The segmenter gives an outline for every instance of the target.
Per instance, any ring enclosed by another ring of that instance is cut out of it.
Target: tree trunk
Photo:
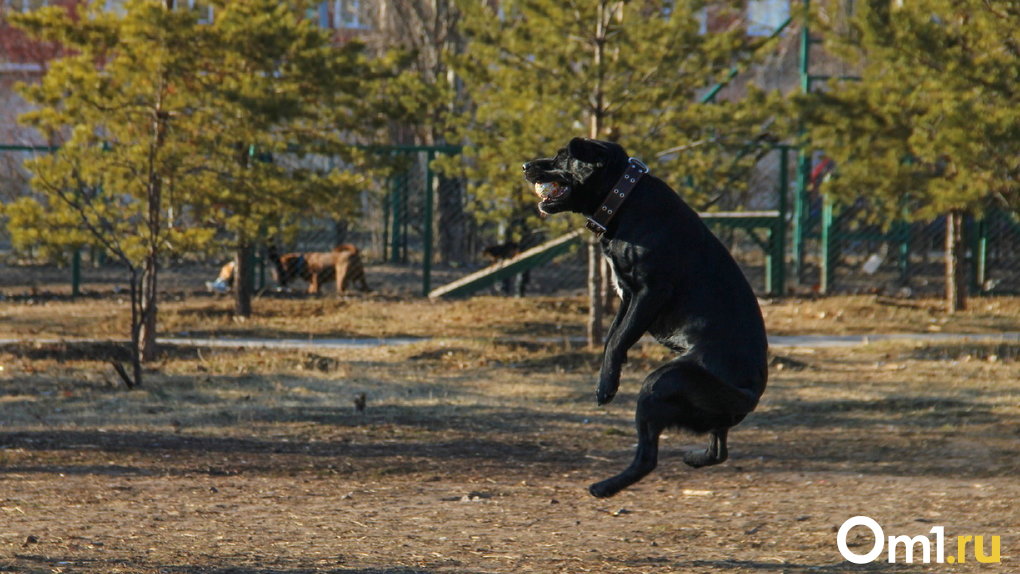
[[[139,329],[139,340],[141,360],[145,362],[153,361],[157,358],[158,348],[156,340],[157,334],[157,307],[158,261],[155,253],[150,253],[146,259],[141,281]]]
[[[945,278],[946,312],[950,314],[966,309],[967,287],[964,258],[965,250],[963,233],[964,215],[963,210],[951,210],[946,217],[945,270]]]
[[[254,290],[254,249],[247,240],[242,240],[239,244],[235,256],[234,291],[234,313],[235,317],[248,318],[252,316],[252,297]]]
[[[599,241],[593,237],[589,240],[588,253],[588,283],[589,309],[587,330],[588,334],[588,345],[592,348],[597,348],[602,345],[604,337],[603,328],[603,299],[601,289],[603,277],[601,272],[603,256],[601,252]]]
[[[593,348],[600,346],[604,340],[603,323],[605,301],[603,260],[598,239],[594,238],[589,242],[588,275],[589,313],[588,318],[588,345]],[[603,66],[604,50],[606,40],[607,24],[605,20],[606,8],[605,2],[599,2],[596,25],[593,58],[593,67],[595,74],[595,83],[591,96],[592,107],[589,111],[589,137],[595,139],[599,138],[604,110],[603,78],[604,74]]]
[[[143,305],[141,284],[144,279],[140,281],[137,269],[131,266],[130,290],[131,308],[131,320],[130,329],[131,339],[129,351],[133,375],[129,376],[117,360],[113,359],[113,365],[129,389],[140,387],[142,383],[142,350],[141,337],[143,326]]]
[[[164,111],[163,92],[159,93],[152,115],[152,140],[148,151],[147,198],[148,251],[146,255],[141,281],[140,351],[142,361],[154,361],[157,355],[157,315],[158,257],[161,250],[162,234],[162,196],[164,176],[157,168],[160,153],[163,148],[170,115]],[[173,3],[168,1],[166,6],[172,9]],[[160,83],[165,82],[165,78],[160,78]]]
[[[334,241],[333,245],[336,246],[347,243],[350,229],[350,224],[348,220],[334,220]]]

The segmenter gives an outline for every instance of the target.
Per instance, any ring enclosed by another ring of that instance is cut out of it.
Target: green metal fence
[[[817,280],[822,294],[867,292],[897,294],[905,296],[937,296],[944,291],[945,218],[919,222],[898,220],[876,223],[871,221],[862,205],[846,207],[826,201],[821,212]],[[968,273],[970,293],[976,295],[1020,294],[1020,219],[1017,214],[998,209],[992,209],[978,217],[966,217],[964,234],[967,247],[964,258]]]
[[[466,263],[472,240],[473,226],[465,211],[465,189],[462,181],[445,177],[434,170],[433,161],[440,155],[457,155],[461,150],[455,146],[393,146],[379,151],[397,158],[398,171],[387,182],[387,193],[383,200],[384,209],[383,242],[385,252],[384,259],[392,263],[407,264],[417,260],[421,266],[421,293],[426,296],[432,288],[432,270],[435,260],[448,264]]]
[[[906,295],[937,295],[943,287],[942,256],[944,229],[943,221],[874,223],[864,217],[866,206],[836,206],[810,191],[811,159],[790,146],[778,146],[760,160],[745,211],[701,214],[712,230],[726,243],[759,294],[808,293],[884,293]],[[343,241],[356,244],[365,255],[370,283],[377,289],[418,297],[484,269],[492,262],[482,252],[505,239],[501,228],[480,222],[474,213],[470,191],[463,181],[443,177],[432,165],[437,156],[459,152],[455,147],[394,146],[378,150],[399,161],[393,176],[362,192],[360,211],[346,222],[315,216],[302,219],[294,236],[273,239],[281,251],[324,251]],[[0,227],[0,292],[23,292],[57,284],[68,294],[116,288],[118,277],[95,248],[67,254],[61,263],[42,261],[31,250],[13,253],[4,228]],[[528,261],[503,265],[498,277],[489,277],[473,288],[456,293],[521,292],[546,295],[580,295],[586,292],[587,262],[580,237],[557,244],[556,237],[539,233],[527,247],[554,242],[555,250],[529,256]],[[966,257],[973,294],[1020,293],[1020,220],[1016,214],[991,209],[979,219],[970,220],[965,231],[969,247]],[[166,261],[163,284],[170,291],[202,290],[232,253],[224,253],[206,258],[186,255]],[[0,201],[9,202],[27,191],[28,175],[20,164],[33,154],[52,152],[50,147],[0,145]],[[274,287],[268,268],[257,274],[258,287]]]
[[[394,146],[375,149],[395,161],[397,168],[391,177],[362,192],[359,215],[344,222],[314,215],[299,221],[294,234],[270,239],[281,252],[325,251],[344,241],[358,245],[378,282],[396,292],[422,295],[491,264],[482,251],[506,240],[500,225],[480,223],[474,211],[466,183],[437,173],[432,162],[441,155],[459,153],[457,147]],[[789,149],[777,150],[765,185],[767,195],[783,199],[766,203],[763,209],[745,213],[706,213],[707,223],[728,242],[761,292],[781,292],[784,279],[783,248],[786,229],[781,212],[785,194],[777,193],[776,185],[787,188]],[[554,254],[529,260],[542,265],[520,265],[515,292],[534,294],[584,294],[588,265],[579,240],[558,246]],[[0,239],[1,265],[16,266],[25,274],[33,275],[28,284],[52,284],[55,276],[77,296],[85,284],[91,291],[116,282],[116,271],[103,268],[101,253],[87,251],[83,267],[81,250],[67,255],[67,268],[36,261],[31,251],[16,254]],[[226,252],[208,257],[177,257],[167,261],[161,277],[169,290],[201,288],[233,254]],[[0,165],[5,161],[17,176],[2,178],[7,200],[28,192],[28,175],[20,164],[34,153],[50,153],[51,147],[0,146]],[[274,286],[264,256],[256,265],[256,289]],[[523,245],[523,249],[556,239],[540,230]],[[509,292],[513,278],[500,277],[495,288],[487,286],[483,292]],[[18,278],[7,285],[27,283]]]

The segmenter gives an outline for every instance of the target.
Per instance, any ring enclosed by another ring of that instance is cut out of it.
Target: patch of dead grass
[[[523,298],[481,297],[452,301],[435,301],[378,297],[262,298],[255,301],[255,316],[241,322],[232,315],[232,302],[226,298],[195,297],[163,301],[160,307],[160,333],[165,336],[298,338],[361,337],[508,338],[554,344],[583,337],[587,306],[583,298]],[[850,334],[923,332],[990,333],[1020,330],[1020,297],[972,298],[968,311],[946,316],[938,300],[903,300],[864,295],[811,299],[785,299],[763,302],[762,308],[769,332],[775,335],[802,334]],[[69,338],[126,339],[129,308],[122,300],[105,298],[74,301],[53,300],[31,304],[12,301],[0,302],[0,338],[28,339]]]
[[[964,333],[970,334],[1020,331],[1020,297],[970,298],[969,309],[950,315],[945,313],[943,301],[934,299],[896,299],[871,295],[867,296],[842,296],[808,299],[784,299],[766,303],[762,308],[770,334],[779,335],[820,334],[917,333],[929,332]]]
[[[583,486],[624,468],[633,450],[632,414],[640,381],[667,356],[657,344],[642,344],[631,353],[616,402],[596,408],[593,393],[598,353],[574,346],[474,337],[466,339],[431,339],[400,347],[315,352],[327,367],[309,353],[270,350],[222,349],[168,354],[143,387],[129,392],[103,376],[107,365],[83,356],[25,358],[0,350],[0,511],[6,528],[0,535],[0,570],[204,574],[211,572],[566,572],[703,571],[708,572],[843,571],[831,532],[849,516],[864,513],[911,536],[945,523],[948,535],[975,533],[1003,535],[1004,559],[1011,560],[1020,452],[1020,361],[981,359],[973,347],[887,342],[851,349],[784,349],[804,368],[774,370],[761,407],[733,431],[729,463],[693,472],[680,462],[679,450],[702,445],[704,439],[671,432],[663,439],[663,457],[656,472],[609,502],[589,498]],[[362,391],[368,396],[365,412],[355,410],[352,399]]]

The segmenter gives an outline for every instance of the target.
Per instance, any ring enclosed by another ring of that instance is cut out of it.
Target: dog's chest
[[[606,256],[605,258],[607,262],[610,273],[610,277],[608,279],[613,287],[619,298],[623,301],[624,295],[622,282],[621,284],[620,276],[612,257]]]

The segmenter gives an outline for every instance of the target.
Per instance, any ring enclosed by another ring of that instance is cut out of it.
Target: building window
[[[334,17],[334,28],[363,28],[364,24],[361,17],[360,0],[335,0]]]
[[[747,17],[747,33],[751,36],[769,36],[777,30],[790,16],[790,0],[748,0],[746,13]]]
[[[205,2],[198,0],[183,0],[175,4],[176,7],[193,11],[198,15],[198,22],[201,24],[211,24],[213,21],[214,11],[213,6]]]
[[[111,12],[123,16],[126,12],[125,4],[125,0],[105,0],[104,8],[106,12]]]
[[[693,15],[698,23],[699,31],[698,29],[700,35],[705,35],[708,31],[708,11],[706,7],[702,7]]]
[[[18,12],[28,12],[50,4],[48,0],[3,0],[2,3],[7,11]]]
[[[370,25],[366,17],[362,0],[332,0],[327,2],[323,2],[319,5],[317,14],[320,27],[338,29],[369,29]]]

